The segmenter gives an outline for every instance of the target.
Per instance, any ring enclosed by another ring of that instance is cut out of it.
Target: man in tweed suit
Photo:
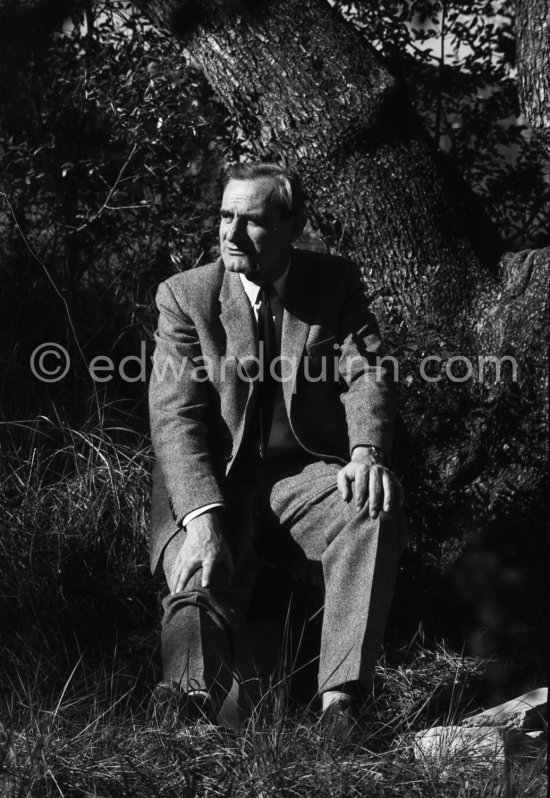
[[[150,391],[151,432],[156,458],[153,486],[151,532],[152,569],[161,562],[170,592],[164,601],[162,648],[164,679],[152,695],[157,707],[172,701],[189,720],[202,713],[212,718],[232,679],[234,629],[244,619],[255,576],[255,543],[291,537],[308,559],[322,562],[326,592],[318,679],[324,718],[349,721],[358,691],[369,686],[393,591],[397,560],[405,542],[401,486],[388,467],[394,427],[394,375],[384,367],[378,326],[368,307],[357,268],[345,259],[292,248],[306,223],[300,182],[293,172],[272,164],[241,164],[230,170],[222,200],[220,230],[221,256],[215,263],[173,276],[158,288],[159,319]]]

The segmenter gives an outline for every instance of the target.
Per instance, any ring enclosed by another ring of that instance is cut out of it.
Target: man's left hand
[[[351,461],[338,472],[337,479],[338,488],[344,501],[349,502],[354,497],[357,511],[368,505],[369,514],[372,519],[376,519],[380,511],[389,512],[394,511],[403,506],[404,495],[402,487],[399,481],[391,471],[382,464],[369,448],[363,447],[357,447],[353,450]],[[356,485],[352,491],[352,483]]]

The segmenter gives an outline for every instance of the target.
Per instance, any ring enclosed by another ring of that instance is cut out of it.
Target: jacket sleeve
[[[345,385],[340,397],[344,405],[351,453],[356,446],[371,445],[378,447],[383,451],[386,461],[390,461],[394,433],[396,404],[396,390],[393,358],[384,357],[382,340],[376,320],[369,308],[357,267],[352,267],[341,318],[339,336],[341,343],[339,365],[339,374]]]
[[[204,379],[194,378],[201,349],[198,334],[192,318],[180,307],[169,284],[163,282],[158,289],[156,301],[159,312],[158,328],[155,336],[156,342],[149,391],[150,422],[153,447],[165,484],[173,517],[177,524],[181,525],[183,518],[197,508],[216,503],[223,505],[223,496],[214,472],[208,449],[208,387]],[[204,369],[199,370],[204,377]]]

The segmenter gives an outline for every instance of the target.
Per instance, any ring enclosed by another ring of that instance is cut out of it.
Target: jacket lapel
[[[226,409],[226,416],[233,431],[233,453],[238,451],[251,410],[254,384],[254,375],[258,372],[255,359],[257,351],[255,326],[252,308],[238,274],[225,271],[220,294],[220,320],[226,335],[225,355],[230,367],[228,373],[235,377],[224,380],[222,385],[223,397],[222,402]],[[230,470],[231,466],[235,461],[234,457],[226,467],[226,472]],[[248,380],[244,379],[244,374],[248,376]]]
[[[291,400],[295,391],[295,385],[299,366],[310,328],[310,324],[307,320],[310,316],[309,302],[310,294],[305,276],[300,267],[298,252],[293,251],[283,299],[284,308],[281,347],[281,354],[283,358],[289,358],[288,362],[292,364],[292,380],[283,380],[283,394],[287,411],[290,415]],[[283,359],[283,369],[289,368]]]
[[[247,375],[253,376],[257,370],[255,364],[252,360],[256,355],[256,334],[253,316],[253,311],[238,274],[225,271],[220,294],[221,310],[220,319],[226,333],[227,344],[225,353],[227,358],[233,357],[240,362]]]

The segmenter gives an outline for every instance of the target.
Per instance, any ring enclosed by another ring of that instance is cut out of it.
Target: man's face
[[[220,228],[220,245],[223,262],[226,270],[240,273],[257,284],[270,284],[284,272],[288,263],[292,243],[300,233],[299,224],[295,217],[284,217],[274,183],[269,177],[250,180],[230,180],[226,187],[222,198]]]

